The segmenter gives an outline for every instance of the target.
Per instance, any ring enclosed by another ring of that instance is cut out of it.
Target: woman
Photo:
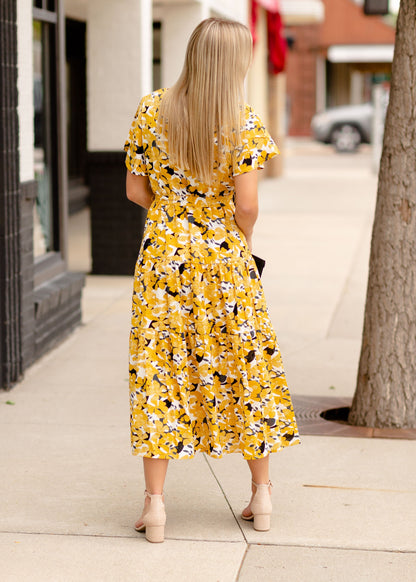
[[[155,91],[141,100],[126,143],[127,198],[149,210],[135,271],[130,340],[130,387],[132,452],[143,457],[146,488],[143,514],[135,525],[136,530],[145,531],[148,541],[163,542],[165,518],[163,487],[169,459],[189,458],[199,451],[218,458],[227,453],[240,452],[247,461],[252,475],[252,499],[241,517],[254,521],[254,529],[269,530],[271,509],[269,471],[269,453],[299,442],[296,423],[274,331],[268,315],[260,279],[251,252],[253,227],[258,215],[257,171],[265,161],[278,153],[277,147],[252,109],[244,104],[243,83],[251,60],[252,40],[248,28],[237,22],[212,17],[200,23],[189,40],[183,72],[172,89]]]

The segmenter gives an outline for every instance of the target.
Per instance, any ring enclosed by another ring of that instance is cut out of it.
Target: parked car
[[[312,118],[311,127],[314,138],[319,141],[326,143],[332,143],[339,152],[355,152],[361,143],[371,143],[374,108],[372,103],[365,103],[358,105],[349,105],[330,108],[323,112],[317,114]]]

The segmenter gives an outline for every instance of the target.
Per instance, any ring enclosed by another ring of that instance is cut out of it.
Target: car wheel
[[[338,152],[342,152],[351,153],[356,151],[361,142],[361,135],[359,131],[355,126],[348,124],[344,124],[334,128],[331,134],[331,142],[335,147]]]

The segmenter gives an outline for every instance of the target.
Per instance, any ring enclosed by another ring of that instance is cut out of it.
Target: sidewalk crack
[[[240,579],[240,577],[248,551],[251,545],[252,544],[248,544],[246,547],[245,551],[240,564],[235,581],[236,582]]]
[[[222,486],[213,470],[213,469],[208,460],[206,455],[204,453],[203,455],[205,460],[211,473],[213,476],[225,499],[234,518],[239,528],[244,540],[247,545],[249,543],[248,542],[240,523],[228,499]]]

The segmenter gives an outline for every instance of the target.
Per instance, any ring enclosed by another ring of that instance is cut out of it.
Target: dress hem
[[[190,455],[183,455],[179,454],[175,455],[170,454],[168,455],[162,454],[154,455],[143,452],[132,450],[132,456],[150,458],[172,460],[190,459],[194,458],[197,453],[202,453],[206,454],[211,458],[220,459],[230,454],[241,454],[245,460],[254,460],[264,458],[270,454],[279,452],[284,449],[293,446],[301,444],[300,438],[296,438],[293,442],[289,442],[286,444],[273,448],[265,454],[263,454],[256,456],[246,456],[243,451],[236,448],[236,449],[224,453],[220,455],[217,454],[213,455],[211,451],[202,448],[195,450],[194,454]]]

